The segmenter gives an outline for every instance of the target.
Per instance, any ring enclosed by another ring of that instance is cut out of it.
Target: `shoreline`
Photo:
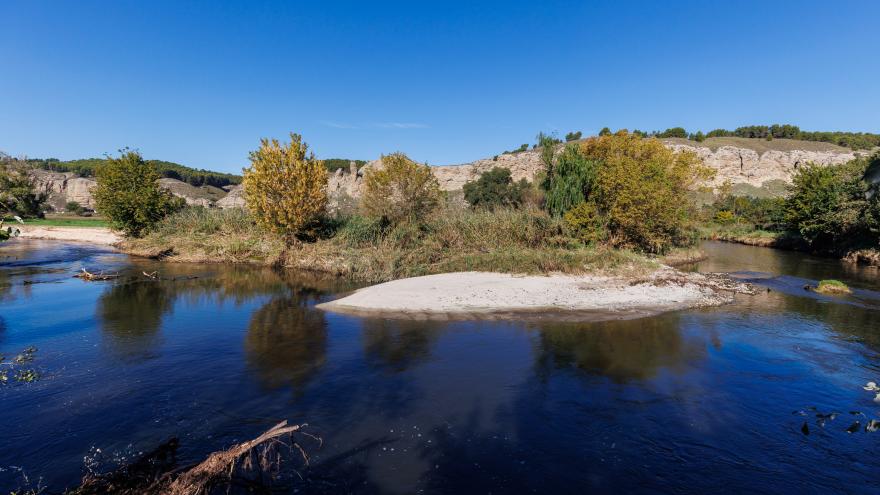
[[[18,237],[24,239],[47,240],[53,240],[69,242],[80,242],[100,245],[114,247],[122,241],[122,237],[105,227],[65,227],[43,226],[29,226],[26,224],[19,227],[21,233]]]
[[[636,278],[557,274],[541,276],[508,274],[489,272],[457,272],[400,279],[360,289],[347,296],[317,305],[319,309],[331,312],[361,316],[376,316],[418,319],[498,318],[526,319],[537,313],[550,313],[586,320],[635,318],[676,310],[722,305],[732,302],[735,293],[753,294],[751,287],[722,275],[686,273],[664,266],[646,277]]]

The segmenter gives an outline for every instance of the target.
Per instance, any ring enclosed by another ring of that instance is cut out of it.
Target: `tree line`
[[[154,168],[161,177],[176,179],[197,187],[206,186],[223,187],[223,186],[239,184],[242,178],[238,175],[192,168],[177,163],[159,160],[144,160],[148,165]],[[81,177],[95,177],[98,168],[102,165],[107,163],[108,158],[94,158],[63,161],[53,158],[46,159],[27,159],[28,164],[35,168],[58,172],[72,172]]]

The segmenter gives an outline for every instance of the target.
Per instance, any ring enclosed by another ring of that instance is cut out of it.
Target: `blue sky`
[[[691,130],[765,123],[793,123],[810,130],[848,130],[880,132],[880,2],[747,1],[675,2],[462,1],[355,2],[25,1],[0,1],[0,149],[10,154],[67,159],[98,156],[126,146],[139,149],[145,156],[222,171],[239,171],[262,137],[286,137],[290,130],[301,133],[319,157],[373,158],[396,150],[432,164],[458,163],[493,155],[533,140],[537,131],[595,133],[602,127],[656,130],[679,125]]]

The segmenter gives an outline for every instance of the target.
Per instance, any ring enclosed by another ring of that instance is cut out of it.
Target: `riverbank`
[[[319,310],[361,315],[378,314],[411,318],[442,319],[469,316],[504,316],[513,312],[520,318],[556,312],[575,314],[581,319],[601,320],[645,316],[662,312],[688,308],[719,305],[731,302],[735,292],[752,293],[748,286],[723,277],[679,272],[666,266],[642,278],[609,277],[585,275],[550,274],[546,276],[520,276],[509,274],[478,272],[449,273],[402,279],[364,288],[342,298],[318,305]]]
[[[869,266],[880,267],[880,249],[863,249],[853,250],[840,254],[818,253],[814,250],[802,239],[790,233],[782,232],[773,232],[750,228],[740,225],[724,226],[710,225],[701,228],[701,237],[705,240],[711,240],[736,243],[753,246],[797,251],[826,257],[839,259],[846,262]]]
[[[54,240],[73,242],[83,242],[101,245],[114,246],[119,244],[123,238],[108,228],[100,227],[65,227],[32,225],[26,224],[20,226],[20,237],[27,239]]]

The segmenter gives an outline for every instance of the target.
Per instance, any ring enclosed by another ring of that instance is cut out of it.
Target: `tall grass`
[[[546,273],[550,272],[619,274],[640,273],[655,268],[656,264],[632,252],[599,246],[586,246],[566,234],[563,222],[537,209],[499,209],[491,212],[449,207],[416,222],[406,222],[394,225],[375,219],[353,216],[328,223],[322,239],[285,248],[278,238],[259,229],[244,209],[219,210],[188,208],[169,216],[144,238],[127,241],[128,250],[136,254],[169,256],[171,260],[251,262],[266,264],[277,263],[285,266],[349,276],[368,282],[380,282],[403,277],[455,271],[489,271],[513,273]]]

